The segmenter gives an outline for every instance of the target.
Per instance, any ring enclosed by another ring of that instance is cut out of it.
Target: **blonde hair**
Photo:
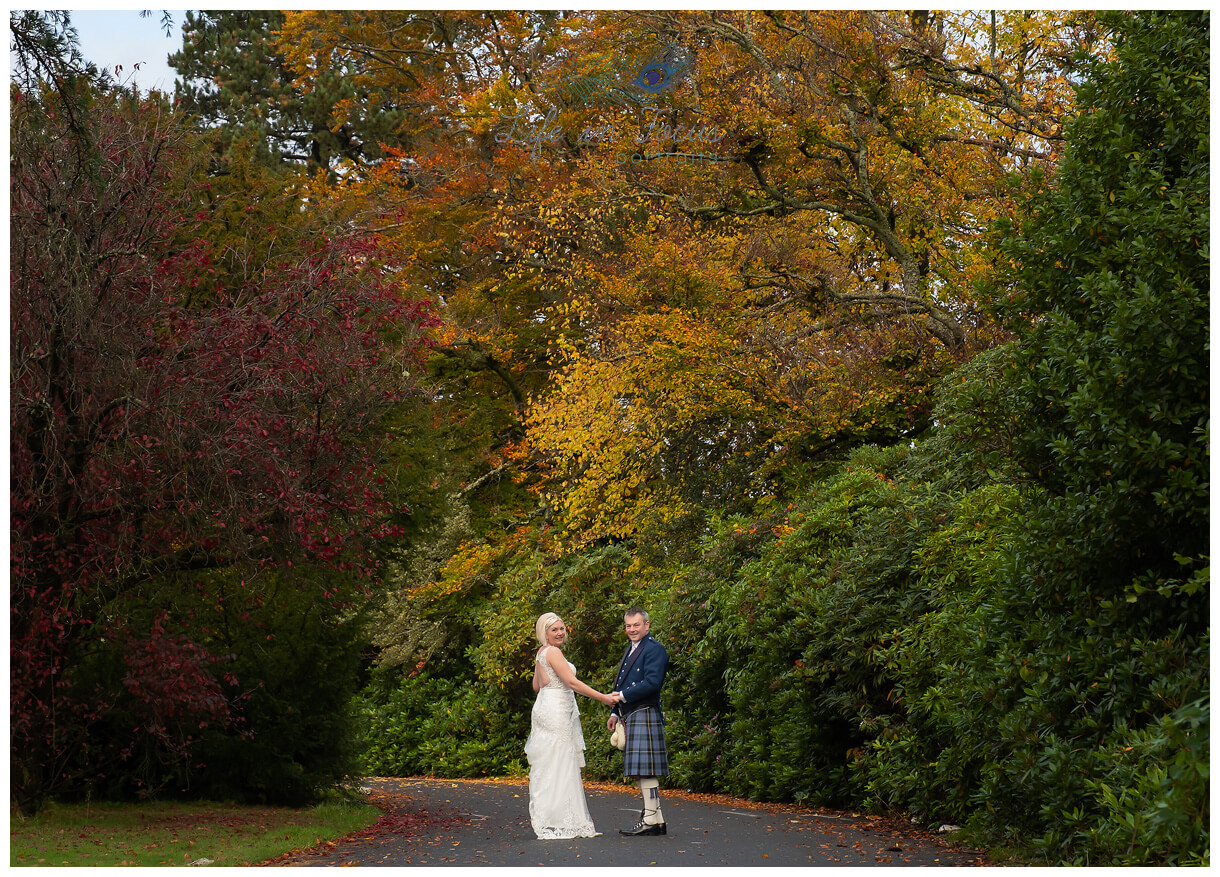
[[[558,621],[562,621],[561,617],[552,612],[548,612],[540,616],[536,624],[536,635],[538,642],[545,647],[547,643],[546,635],[548,628]]]

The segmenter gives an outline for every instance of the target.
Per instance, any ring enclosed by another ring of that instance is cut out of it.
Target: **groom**
[[[620,663],[614,690],[618,698],[606,725],[611,732],[621,720],[625,727],[624,776],[636,779],[643,799],[641,819],[630,829],[620,829],[620,833],[629,836],[666,835],[666,825],[661,812],[658,777],[668,773],[668,762],[660,698],[668,663],[668,655],[665,649],[649,632],[649,614],[636,606],[626,610],[624,618],[626,635],[631,642]]]

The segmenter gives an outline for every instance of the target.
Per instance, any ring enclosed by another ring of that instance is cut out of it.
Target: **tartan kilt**
[[[668,760],[662,715],[658,707],[646,706],[633,711],[624,718],[626,741],[624,752],[624,777],[658,777],[668,774]]]

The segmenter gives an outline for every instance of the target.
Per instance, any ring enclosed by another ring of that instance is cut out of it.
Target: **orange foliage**
[[[435,297],[445,321],[433,339],[440,354],[497,377],[508,394],[514,428],[488,443],[518,442],[515,458],[542,475],[534,483],[577,540],[627,536],[644,526],[676,526],[721,492],[746,500],[767,495],[779,467],[818,459],[852,443],[914,435],[928,423],[928,387],[944,371],[1000,338],[973,293],[989,266],[984,231],[1011,208],[1015,175],[1054,164],[1061,118],[1071,111],[1070,48],[1099,42],[1089,13],[602,12],[594,14],[376,11],[289,13],[281,36],[306,88],[318,65],[350,65],[352,96],[340,112],[368,112],[380,102],[418,110],[381,163],[352,170],[320,198],[343,199],[355,221],[377,228],[404,268],[404,282]],[[639,67],[676,46],[673,86],[641,95]]]

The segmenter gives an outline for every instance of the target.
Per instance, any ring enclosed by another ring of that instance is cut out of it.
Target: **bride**
[[[536,656],[533,688],[537,696],[532,712],[531,731],[524,747],[529,765],[529,810],[532,827],[539,839],[562,839],[597,836],[588,809],[581,779],[585,746],[575,692],[593,698],[611,707],[618,698],[594,690],[577,679],[574,666],[567,661],[561,650],[567,638],[566,626],[558,615],[546,612],[536,623],[536,635],[541,647]]]

